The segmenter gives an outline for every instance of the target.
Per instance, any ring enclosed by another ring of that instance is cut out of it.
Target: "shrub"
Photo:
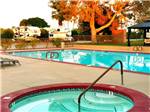
[[[49,32],[47,30],[43,29],[41,29],[41,34],[40,38],[48,38],[49,36]]]
[[[28,44],[24,41],[26,40],[20,39],[16,41],[18,42],[15,43],[15,48],[18,49],[25,49],[25,48],[27,45]]]
[[[12,42],[12,40],[10,39],[2,39],[1,41],[1,45],[4,50],[6,50],[10,48],[11,48]]]
[[[39,41],[39,40],[35,38],[36,39],[32,39],[29,43],[29,46],[30,44],[32,48],[34,48],[38,45]]]
[[[82,32],[78,29],[74,29],[71,31],[71,35],[75,41],[79,40],[79,36],[81,33]]]
[[[88,30],[83,32],[82,31],[81,35],[91,35],[90,30]]]
[[[28,37],[24,38],[17,38],[16,41],[15,47],[18,49],[24,49],[29,46],[32,46],[30,47],[34,48],[38,45],[39,41],[39,39],[32,37]]]
[[[71,31],[72,37],[74,35],[78,35],[78,33],[76,29],[75,29]]]
[[[56,46],[56,47],[60,47],[61,45],[62,39],[60,38],[55,38],[53,39],[52,40],[52,44]]]
[[[82,33],[83,32],[79,29],[73,29],[71,32],[72,36],[77,35],[81,35]]]
[[[0,34],[1,36],[4,30],[3,28],[0,28]]]
[[[14,37],[14,33],[13,30],[9,29],[6,29],[2,30],[1,34],[1,38],[13,39],[12,38]]]

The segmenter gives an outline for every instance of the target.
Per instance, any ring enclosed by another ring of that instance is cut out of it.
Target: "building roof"
[[[146,20],[148,21],[145,21],[141,23],[128,27],[128,28],[133,29],[150,29],[150,20]]]

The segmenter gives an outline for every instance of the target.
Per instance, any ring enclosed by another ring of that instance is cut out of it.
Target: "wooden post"
[[[144,47],[146,44],[145,43],[146,35],[146,31],[148,30],[144,29],[144,36],[143,34],[144,42]]]
[[[130,46],[130,40],[131,28],[128,28],[128,46]]]

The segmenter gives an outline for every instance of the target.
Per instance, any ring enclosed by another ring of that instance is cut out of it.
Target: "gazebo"
[[[150,26],[150,20],[146,20],[148,21],[145,21],[141,23],[128,27],[128,46],[130,46],[130,39],[131,29],[140,29],[144,31],[143,38],[146,39],[147,39],[147,37],[146,33],[149,32]],[[145,46],[145,41],[144,44]],[[150,39],[150,38],[149,37],[149,39]]]

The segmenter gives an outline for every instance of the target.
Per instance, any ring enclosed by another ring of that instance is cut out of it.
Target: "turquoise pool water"
[[[110,67],[115,61],[120,60],[124,63],[123,64],[124,70],[134,71],[135,72],[139,72],[143,73],[150,74],[150,54],[132,53],[114,52],[99,51],[85,50],[52,50],[59,53],[59,55],[58,57],[56,56],[53,57],[52,60],[64,62],[67,62],[81,64],[88,66],[105,67]],[[31,51],[29,52],[14,52],[13,55],[20,56],[30,57],[35,58],[40,58],[46,60],[46,52],[49,52],[47,51],[35,51],[31,52]],[[119,65],[117,65],[113,68],[119,69]],[[50,59],[50,56],[48,56],[48,59]]]
[[[62,90],[55,90],[33,94],[29,96],[24,97],[11,104],[11,108],[10,106],[12,112],[78,112],[78,106],[77,99],[79,95],[83,90],[79,89],[64,89]],[[129,98],[119,94],[114,93],[110,91],[95,90],[91,90],[84,95],[81,100],[81,112],[126,112],[131,109],[134,105],[132,101]]]

